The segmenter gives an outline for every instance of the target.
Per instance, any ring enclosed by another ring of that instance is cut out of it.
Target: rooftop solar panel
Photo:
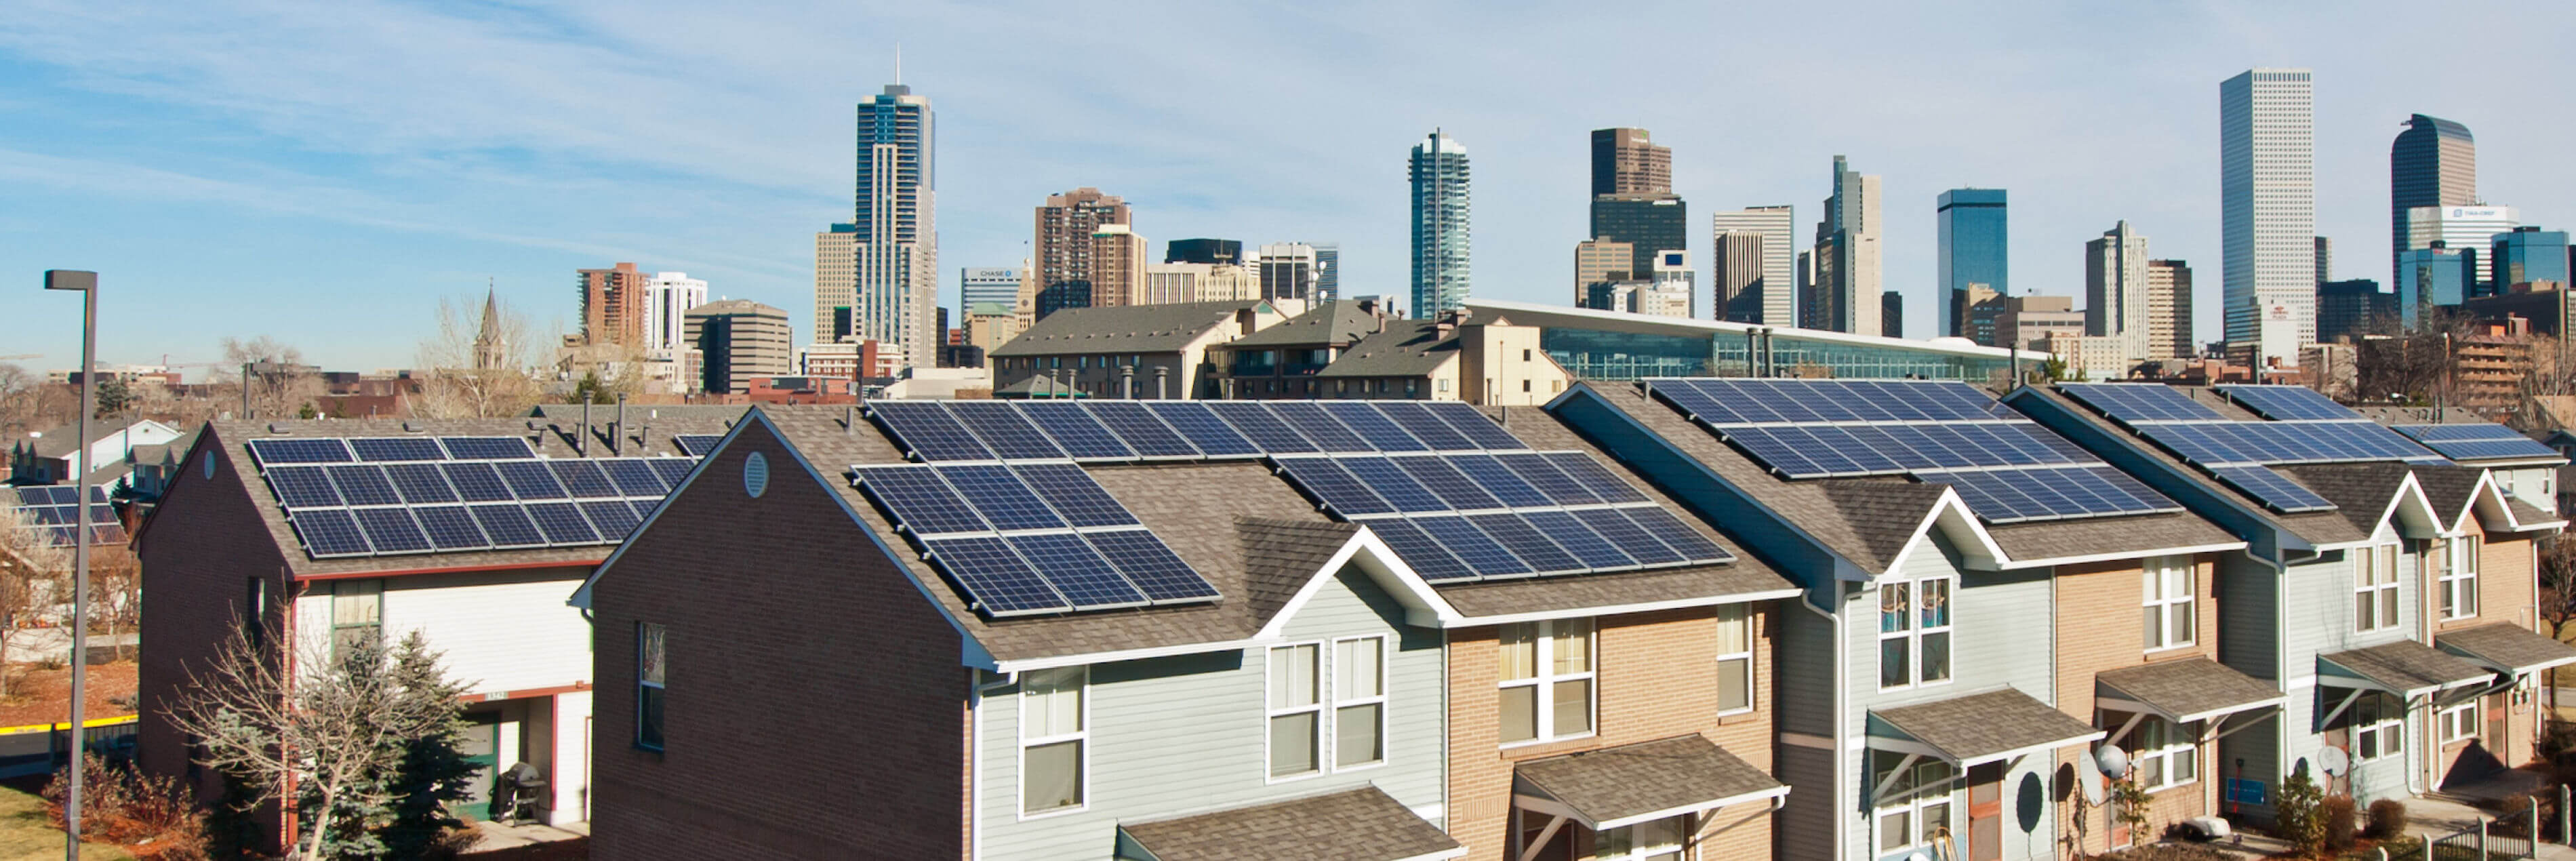
[[[2561,456],[2556,450],[2500,424],[2475,422],[2466,423],[2396,426],[2396,431],[2453,460],[2466,461],[2523,458],[2555,458]]]
[[[1078,528],[1136,525],[1140,522],[1081,467],[1063,463],[1036,463],[1032,464],[1014,464],[1009,467],[1037,496],[1071,525]]]
[[[406,462],[447,460],[447,456],[437,441],[427,437],[348,438],[347,443],[360,461],[375,462]]]
[[[950,413],[996,456],[1005,459],[1048,459],[1065,457],[1064,452],[1033,424],[1029,422],[1012,403],[988,401],[956,401],[945,404]]]
[[[525,504],[524,509],[550,544],[561,546],[600,544],[602,540],[598,531],[571,502],[536,502]]]
[[[1211,411],[1206,404],[1194,401],[1146,401],[1147,408],[1183,437],[1205,457],[1212,459],[1234,457],[1255,457],[1263,453],[1262,448],[1245,437]]]
[[[1568,512],[1638,564],[1645,566],[1681,565],[1689,560],[1615,508],[1595,508]]]
[[[1082,405],[1101,425],[1107,428],[1141,458],[1196,458],[1200,453],[1139,401],[1094,401]]]
[[[1071,457],[1080,460],[1123,460],[1136,456],[1135,452],[1104,427],[1076,402],[1062,401],[1038,401],[1019,404],[1025,417],[1031,420]]]
[[[2040,468],[1918,473],[1922,481],[1951,484],[1979,517],[1997,523],[2037,520],[2129,515],[2181,511],[2180,506],[2124,473],[2107,466]]]
[[[1659,507],[1628,507],[1615,510],[1627,516],[1633,523],[1683,556],[1686,561],[1694,564],[1730,561],[1734,559],[1733,555],[1711,540],[1684,524],[1678,517]]]
[[[991,529],[960,496],[927,467],[889,466],[863,466],[855,468],[862,489],[888,511],[896,524],[917,535],[986,531]]]
[[[2269,419],[2278,420],[2353,420],[2362,418],[2358,414],[2315,391],[2302,386],[2284,385],[2228,385],[2213,387],[2220,393]]]
[[[434,548],[440,551],[489,549],[492,544],[470,513],[460,504],[416,507],[413,512]]]
[[[1429,450],[1429,446],[1409,434],[1383,414],[1373,403],[1365,401],[1323,401],[1316,404],[1376,450],[1392,452]]]
[[[1580,452],[1551,452],[1543,455],[1549,462],[1602,501],[1613,504],[1650,501],[1647,497],[1632,485],[1616,476],[1588,455]]]
[[[1266,403],[1250,401],[1205,401],[1207,409],[1264,452],[1272,454],[1313,453],[1317,448],[1277,416]]]
[[[428,552],[433,549],[431,543],[408,509],[396,507],[392,508],[355,508],[349,510],[378,555]]]
[[[46,505],[52,503],[50,487],[40,486],[14,488],[20,505]]]
[[[724,437],[718,435],[688,434],[673,436],[674,444],[686,455],[693,458],[706,456],[711,453]]]
[[[2245,465],[2212,467],[2209,471],[2221,480],[2255,497],[2268,507],[2284,513],[2294,513],[2329,510],[2335,507],[2330,502],[2265,466]]]
[[[647,463],[665,484],[676,491],[687,477],[697,467],[697,460],[690,458],[665,458],[648,458]]]
[[[513,501],[515,497],[492,464],[480,462],[450,462],[436,465],[440,472],[463,500],[469,502],[486,502]]]
[[[1449,507],[1463,511],[1498,509],[1507,507],[1473,480],[1438,456],[1408,456],[1388,459],[1430,491]]]
[[[131,538],[121,524],[113,523],[92,526],[92,545],[109,545],[125,543]]]
[[[1453,401],[1433,401],[1425,404],[1427,409],[1480,448],[1495,450],[1525,449],[1529,447],[1502,426],[1469,404]]]
[[[2141,421],[2200,420],[2225,420],[2225,416],[2169,386],[2158,383],[2063,383],[2058,387],[2068,395],[2125,424],[2134,424]]]
[[[1317,403],[1302,401],[1269,402],[1273,413],[1315,446],[1316,450],[1329,453],[1366,452],[1375,450],[1371,445],[1323,410]]]
[[[1148,599],[1130,583],[1080,535],[1072,533],[1018,534],[1007,539],[1012,548],[1060,595],[1076,609],[1110,609],[1143,606],[1149,603]]]
[[[1612,570],[1637,567],[1638,562],[1570,512],[1551,510],[1521,512],[1519,516],[1574,557],[1586,568],[1593,570]]]
[[[661,497],[670,493],[670,487],[664,483],[649,461],[643,458],[617,458],[599,460],[599,465],[619,492],[626,497]]]
[[[1029,488],[1006,467],[998,465],[973,465],[969,466],[942,466],[935,469],[938,475],[986,521],[998,530],[1006,531],[1028,529],[1062,529],[1069,525],[1050,509]]]
[[[519,437],[503,436],[457,436],[437,438],[452,460],[496,460],[533,459],[537,455],[528,440]]]
[[[272,465],[285,464],[346,463],[355,460],[345,443],[337,439],[282,438],[262,438],[250,440],[248,446],[258,464],[264,469]]]
[[[510,549],[544,547],[547,543],[546,539],[522,506],[510,503],[467,506],[467,510],[497,549]]]
[[[595,500],[575,503],[599,531],[605,541],[612,543],[624,540],[640,523],[640,514],[624,500]]]
[[[1482,448],[1430,411],[1423,402],[1392,400],[1372,402],[1379,412],[1407,433],[1434,451],[1461,451]]]
[[[1481,579],[1496,579],[1531,576],[1536,571],[1482,530],[1461,517],[1452,515],[1409,518],[1408,522],[1418,528],[1461,561]]]
[[[1443,547],[1441,542],[1423,531],[1411,521],[1400,518],[1386,518],[1367,521],[1365,526],[1389,546],[1403,562],[1426,582],[1436,583],[1480,580],[1476,572]]]
[[[972,536],[924,540],[923,544],[933,562],[951,578],[977,610],[996,617],[1067,611],[1072,605],[1041,578],[1003,539],[996,537]]]
[[[1586,570],[1587,566],[1555,543],[1518,515],[1509,512],[1467,515],[1466,519],[1505,547],[1540,574],[1566,573]]]
[[[517,499],[527,501],[566,499],[570,495],[545,461],[528,460],[524,461],[501,461],[491,464]]]
[[[384,467],[385,473],[404,503],[418,505],[456,502],[460,498],[443,474],[442,463],[406,463],[389,464]]]
[[[381,467],[374,465],[332,465],[323,468],[346,503],[353,506],[399,505],[402,501]]]
[[[311,509],[293,512],[288,519],[310,555],[318,559],[368,555],[374,552],[348,509]]]
[[[1283,474],[1310,496],[1340,516],[1348,517],[1391,513],[1397,510],[1346,470],[1335,458],[1319,457],[1277,458]]]
[[[868,405],[869,414],[887,428],[915,458],[924,461],[989,460],[996,456],[937,401],[871,401]]]
[[[1555,505],[1559,503],[1515,473],[1493,455],[1461,453],[1444,456],[1444,460],[1471,480],[1505,506],[1517,508]]]
[[[618,497],[622,495],[596,462],[586,459],[552,459],[545,462],[548,467],[573,497],[586,499]]]
[[[345,502],[320,466],[280,466],[267,469],[263,474],[281,505],[290,509],[342,506]]]
[[[1083,537],[1148,599],[1158,604],[1215,600],[1220,595],[1217,589],[1176,555],[1162,540],[1144,529],[1082,533]]]
[[[1558,505],[1572,506],[1601,504],[1605,501],[1581,482],[1568,475],[1543,454],[1532,452],[1495,454],[1495,458],[1507,468]]]
[[[1344,468],[1372,492],[1402,512],[1433,512],[1450,510],[1450,506],[1386,458],[1378,456],[1346,456],[1337,459]]]

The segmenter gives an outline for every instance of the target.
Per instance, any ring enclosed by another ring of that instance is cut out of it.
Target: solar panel
[[[1494,509],[1507,507],[1473,480],[1437,456],[1409,456],[1388,459],[1440,499],[1448,507],[1463,511]]]
[[[1082,533],[1083,537],[1148,599],[1158,604],[1214,600],[1220,596],[1217,589],[1176,555],[1162,540],[1144,529]]]
[[[1363,485],[1401,512],[1426,512],[1447,511],[1451,508],[1437,496],[1384,457],[1364,456],[1345,456],[1337,459],[1346,470]]]
[[[1316,404],[1376,450],[1393,452],[1429,450],[1427,445],[1409,434],[1388,418],[1371,403],[1364,401],[1325,401]]]
[[[121,524],[110,523],[92,526],[92,545],[120,544],[129,541],[129,535]]]
[[[687,477],[696,468],[698,461],[688,458],[652,458],[646,460],[650,467],[669,487],[676,491]]]
[[[1009,467],[1034,493],[1071,525],[1078,528],[1134,525],[1140,522],[1086,472],[1078,466],[1060,463],[1014,464]]]
[[[1207,408],[1253,444],[1270,454],[1315,452],[1318,448],[1276,415],[1266,403],[1246,401],[1206,401]]]
[[[1269,403],[1274,414],[1314,445],[1317,451],[1333,453],[1374,451],[1375,449],[1315,403],[1300,401],[1285,401]]]
[[[1556,544],[1517,514],[1507,513],[1467,515],[1468,520],[1541,574],[1581,571],[1588,567]]]
[[[1603,499],[1560,469],[1543,454],[1529,452],[1496,454],[1494,458],[1512,472],[1558,505],[1572,506],[1602,504]]]
[[[1474,570],[1443,547],[1439,541],[1423,531],[1410,520],[1398,518],[1367,520],[1366,527],[1378,536],[1418,575],[1427,582],[1434,583],[1475,580],[1479,578]]]
[[[1692,563],[1732,561],[1734,556],[1711,540],[1684,524],[1678,517],[1659,507],[1631,507],[1611,509],[1627,516],[1636,526],[1664,543]]]
[[[936,468],[937,474],[987,522],[997,530],[1064,529],[1069,525],[1042,502],[1028,486],[1015,476],[1007,467],[998,465],[977,465],[973,466],[944,466]]]
[[[429,552],[433,546],[407,508],[355,508],[350,511],[378,555]]]
[[[2106,466],[2062,468],[2038,468],[1956,472],[1926,472],[1916,474],[1923,481],[1950,484],[1979,517],[1997,523],[2035,520],[2124,515],[2180,511],[2182,507],[2122,472]]]
[[[2268,507],[2284,513],[2330,510],[2335,507],[2330,502],[2265,466],[2250,465],[2246,466],[2222,466],[2211,468],[2210,472],[2221,480],[2255,497]]]
[[[1457,451],[1481,448],[1435,415],[1420,401],[1374,401],[1374,406],[1390,421],[1434,451]]]
[[[501,461],[491,464],[518,500],[543,500],[564,499],[570,496],[545,461],[528,460],[524,461]]]
[[[1648,497],[1627,482],[1617,477],[1588,455],[1580,452],[1551,452],[1543,455],[1549,462],[1602,501],[1612,504],[1649,501]]]
[[[1076,459],[1099,460],[1103,459],[1120,460],[1133,458],[1137,454],[1075,402],[1047,401],[1018,404],[1024,415],[1046,433],[1068,455]]]
[[[51,503],[50,487],[37,486],[15,488],[20,505],[43,505]]]
[[[438,442],[446,451],[451,460],[497,460],[534,459],[536,454],[529,441],[523,438],[507,436],[458,436],[438,438]]]
[[[1530,565],[1522,561],[1494,539],[1463,518],[1456,516],[1428,516],[1408,519],[1410,523],[1417,527],[1443,548],[1453,554],[1480,578],[1487,579],[1527,576],[1535,572]]]
[[[2222,420],[2226,417],[2167,385],[2156,383],[2065,383],[2058,386],[2064,393],[2093,407],[2112,419],[2129,424],[2144,421],[2191,420]]]
[[[2301,386],[2281,385],[2227,385],[2213,387],[2216,391],[2272,420],[2349,420],[2361,418],[2358,414],[2315,391]]]
[[[493,545],[469,512],[461,505],[418,506],[413,513],[434,548],[440,551],[486,549]]]
[[[946,404],[950,413],[996,456],[1006,459],[1045,459],[1066,457],[1065,453],[1011,404],[998,401],[953,401]]]
[[[671,488],[665,484],[648,460],[641,458],[617,458],[599,460],[598,464],[621,494],[630,497],[661,497],[667,495]]]
[[[1335,458],[1317,457],[1277,458],[1283,474],[1310,496],[1337,514],[1345,518],[1366,515],[1391,513],[1397,510],[1353,476]]]
[[[601,542],[601,536],[595,527],[569,502],[528,503],[523,508],[550,544],[559,546],[597,544]]]
[[[1193,401],[1147,401],[1147,408],[1183,437],[1206,458],[1219,458],[1261,455],[1263,450],[1209,410],[1206,404]]]
[[[937,401],[870,401],[868,407],[869,414],[884,425],[917,459],[924,461],[993,460],[996,456]]]
[[[2460,461],[2514,458],[2553,458],[2562,456],[2556,450],[2522,435],[2503,425],[2483,422],[2397,426],[2395,430],[2451,459]]]
[[[596,463],[586,459],[553,459],[545,462],[556,478],[560,480],[573,498],[608,498],[622,495]]]
[[[450,462],[436,465],[442,475],[463,500],[470,502],[512,501],[516,498],[492,464],[479,462]]]
[[[328,558],[369,555],[373,552],[364,535],[360,532],[355,519],[347,509],[311,509],[291,512],[289,521],[310,555],[316,558]]]
[[[1080,535],[1071,533],[1044,533],[1013,536],[1007,539],[1011,546],[1060,595],[1076,609],[1110,609],[1141,606],[1150,603],[1145,595],[1129,582]]]
[[[653,513],[665,500],[630,499],[625,501],[639,521],[650,517]]]
[[[546,538],[523,508],[516,504],[469,505],[466,509],[497,549],[508,549],[542,547],[547,544]]]
[[[1425,408],[1480,448],[1492,450],[1524,449],[1529,447],[1502,426],[1469,404],[1453,401],[1433,401],[1425,404]]]
[[[1680,564],[1690,561],[1615,508],[1597,508],[1567,512],[1641,566],[1654,566]]]
[[[685,455],[693,458],[706,456],[712,452],[724,437],[720,435],[694,434],[683,434],[672,437],[675,444]]]
[[[446,460],[447,456],[437,441],[426,437],[348,438],[347,443],[360,461],[375,462],[405,462]]]
[[[338,439],[264,438],[250,440],[247,446],[262,469],[279,464],[341,463],[353,462],[354,458],[344,443]]]
[[[441,470],[442,463],[391,463],[382,468],[403,502],[415,505],[457,502],[459,498],[455,489],[451,487]]]
[[[1140,401],[1096,401],[1082,405],[1095,419],[1113,433],[1140,458],[1199,457],[1199,452],[1144,406]]]
[[[382,467],[373,465],[336,465],[323,468],[343,499],[351,506],[397,505],[403,502],[394,490]]]
[[[290,509],[341,506],[345,503],[321,466],[280,466],[267,469],[263,474],[281,505]]]
[[[1456,469],[1503,505],[1514,508],[1555,505],[1559,503],[1515,473],[1494,456],[1483,454],[1450,454],[1442,457],[1452,468]]]
[[[933,560],[966,595],[968,601],[983,613],[998,617],[1071,610],[1069,602],[1053,590],[1001,537],[976,536],[924,540],[923,544]]]
[[[900,526],[917,535],[985,531],[991,529],[961,497],[927,467],[887,466],[856,466],[862,490],[877,501]]]
[[[576,503],[584,515],[589,518],[605,540],[611,543],[622,541],[640,524],[640,515],[623,500],[599,500]]]
[[[1637,567],[1639,563],[1570,512],[1546,510],[1521,512],[1519,516],[1578,560],[1583,567],[1593,570],[1608,570]]]

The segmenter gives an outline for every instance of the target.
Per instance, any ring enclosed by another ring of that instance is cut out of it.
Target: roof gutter
[[[348,571],[310,574],[296,573],[290,579],[301,582],[315,582],[440,574],[515,571],[561,568],[592,569],[601,564],[604,559],[578,559],[560,561],[432,567],[405,569]]]

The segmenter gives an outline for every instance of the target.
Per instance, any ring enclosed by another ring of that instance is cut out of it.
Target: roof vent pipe
[[[608,437],[612,456],[623,456],[623,437],[627,428],[625,421],[625,410],[627,395],[622,392],[617,395],[614,423],[611,428],[612,432]]]
[[[853,404],[845,407],[844,425],[845,431],[845,436],[856,437],[855,429],[858,418],[858,406]]]
[[[588,444],[592,421],[591,410],[592,404],[589,397],[585,395],[582,405],[582,418],[580,430],[575,436],[575,446],[577,454],[584,457],[588,455]]]

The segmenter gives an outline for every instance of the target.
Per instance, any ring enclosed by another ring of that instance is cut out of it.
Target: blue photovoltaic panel
[[[503,549],[542,547],[547,544],[546,538],[521,506],[515,504],[469,505],[467,510],[496,548]]]
[[[1053,590],[1002,538],[977,536],[926,540],[922,542],[934,561],[956,582],[971,604],[984,613],[997,617],[1070,610],[1070,604]]]
[[[604,540],[612,543],[621,541],[640,524],[640,515],[623,500],[601,500],[576,503],[598,529]]]
[[[1579,452],[1553,452],[1544,454],[1545,458],[1570,478],[1607,503],[1645,502],[1649,499],[1632,485],[1617,477],[1586,454]]]
[[[2448,424],[2396,426],[2395,430],[2456,461],[2517,458],[2552,458],[2561,456],[2557,451],[2502,425],[2482,422]]]
[[[450,462],[436,465],[438,469],[463,500],[470,502],[488,502],[511,501],[516,499],[496,469],[490,463],[470,462]]]
[[[446,461],[446,455],[436,440],[425,437],[348,438],[347,443],[360,461],[376,462]]]
[[[1532,452],[1497,454],[1494,458],[1556,504],[1569,506],[1601,504],[1602,499],[1555,465],[1543,454]]]
[[[1146,401],[1147,408],[1208,458],[1218,458],[1261,455],[1263,450],[1211,412],[1206,404],[1194,401]]]
[[[1276,459],[1284,474],[1293,482],[1337,514],[1346,518],[1354,516],[1391,513],[1396,509],[1374,493],[1342,467],[1336,459],[1321,457],[1297,457]]]
[[[1525,449],[1529,447],[1504,428],[1469,404],[1453,401],[1433,401],[1424,404],[1428,410],[1480,448],[1494,450]]]
[[[354,518],[348,509],[315,509],[292,512],[289,520],[310,555],[316,558],[370,555],[372,549],[359,529]]]
[[[1423,402],[1389,400],[1373,402],[1379,412],[1410,435],[1435,451],[1461,451],[1481,448],[1430,411]]]
[[[1408,522],[1421,530],[1440,546],[1454,555],[1481,578],[1491,579],[1531,575],[1533,569],[1515,556],[1483,531],[1457,515],[1410,518]]]
[[[2226,417],[2167,385],[2156,383],[2065,383],[2058,386],[2064,393],[2093,407],[2112,419],[2128,424],[2145,421],[2196,420],[2222,421]]]
[[[558,459],[545,462],[574,498],[609,498],[623,495],[608,479],[597,463],[586,459]]]
[[[2285,513],[2328,510],[2335,507],[2330,502],[2267,467],[2250,465],[2246,466],[2223,466],[2211,468],[2210,472],[2221,480],[2261,500],[2266,506]]]
[[[621,494],[628,497],[661,497],[670,493],[670,487],[665,484],[647,460],[640,458],[617,458],[597,461],[612,483]]]
[[[409,511],[403,508],[360,508],[349,510],[379,555],[389,554],[427,552],[432,549],[431,543]]]
[[[1595,570],[1606,570],[1636,567],[1639,563],[1570,512],[1550,510],[1522,512],[1518,515],[1577,559],[1584,567]]]
[[[2315,391],[2301,386],[2281,385],[2223,385],[2214,389],[2259,414],[2274,420],[2354,420],[2362,418],[2358,414]]]
[[[346,463],[354,460],[346,445],[338,439],[264,438],[249,440],[248,445],[257,462],[263,469],[276,464]]]
[[[988,401],[956,401],[945,404],[949,412],[995,455],[1004,459],[1050,459],[1066,457],[1065,453],[1022,415],[1011,403]]]
[[[1019,479],[1006,467],[998,465],[940,466],[935,470],[982,518],[997,530],[1060,529],[1068,525],[1054,513]]]
[[[21,505],[45,505],[52,504],[51,488],[42,486],[16,488],[16,494]]]
[[[2139,428],[2140,434],[2201,465],[2233,463],[2316,463],[2384,460],[2429,460],[2437,456],[2398,433],[2374,423],[2359,420],[2327,422],[2224,421],[2153,424]]]
[[[1516,514],[1508,513],[1468,515],[1468,520],[1541,574],[1581,571],[1588,567],[1539,532],[1536,528]]]
[[[575,545],[598,544],[602,539],[595,527],[569,502],[528,503],[523,508],[551,545]]]
[[[1997,522],[2140,514],[2179,511],[2180,506],[2131,477],[2108,466],[2068,468],[2040,468],[1955,472],[1926,472],[1916,474],[1921,481],[1950,484],[1974,512],[1989,522]]]
[[[1051,586],[1076,609],[1106,609],[1141,606],[1149,603],[1147,598],[1130,583],[1079,535],[1071,533],[1045,533],[1012,536],[1008,540],[1011,546]]]
[[[1376,449],[1391,452],[1428,450],[1428,446],[1409,434],[1388,418],[1371,403],[1363,401],[1325,401],[1315,404]]]
[[[1301,401],[1269,402],[1274,414],[1314,445],[1317,451],[1332,453],[1367,452],[1376,450],[1344,425],[1327,413],[1317,403]]]
[[[1463,511],[1494,509],[1507,507],[1470,478],[1437,456],[1412,456],[1387,459],[1427,488],[1449,507]]]
[[[320,466],[281,466],[267,469],[263,474],[282,506],[289,508],[335,507],[346,504]]]
[[[673,436],[674,443],[686,455],[693,458],[705,456],[713,451],[723,438],[721,435],[698,434],[683,434]]]
[[[1616,509],[1598,508],[1568,512],[1640,565],[1655,566],[1681,564],[1688,560]]]
[[[1403,512],[1426,512],[1447,511],[1451,508],[1438,497],[1384,457],[1354,456],[1337,458],[1341,466],[1375,494]]]
[[[384,467],[385,473],[404,502],[415,505],[457,502],[458,496],[443,475],[440,463],[394,463]]]
[[[130,537],[122,525],[115,523],[92,526],[92,545],[109,545],[126,543]]]
[[[1150,600],[1158,604],[1214,600],[1220,596],[1217,589],[1176,555],[1162,540],[1145,530],[1120,530],[1104,532],[1088,532],[1081,535],[1130,582]]]
[[[651,516],[661,503],[662,500],[630,499],[625,501],[639,521]]]
[[[382,467],[371,465],[337,465],[323,467],[346,503],[352,506],[396,505],[403,502],[386,477]]]
[[[1138,401],[1097,401],[1083,405],[1098,422],[1107,428],[1140,457],[1199,457],[1199,452]]]
[[[1208,409],[1265,452],[1273,454],[1314,452],[1318,449],[1273,412],[1267,403],[1247,401],[1206,401]]]
[[[917,459],[924,461],[993,460],[996,456],[937,401],[870,401],[867,408],[870,415],[885,425]]]
[[[1734,559],[1732,554],[1685,524],[1673,514],[1660,508],[1646,507],[1616,508],[1639,527],[1679,553],[1690,563],[1700,563],[1730,561]]]
[[[1025,417],[1031,420],[1071,457],[1086,460],[1121,460],[1134,457],[1136,453],[1075,402],[1030,402],[1020,404]]]
[[[1398,518],[1367,520],[1366,527],[1376,534],[1412,569],[1428,583],[1479,580],[1477,573],[1409,520]]]
[[[1080,528],[1134,525],[1140,522],[1081,467],[1060,463],[1033,464],[1015,464],[1009,467],[1035,494],[1073,526]]]
[[[647,463],[664,483],[676,491],[697,465],[697,460],[689,458],[665,458],[648,458]]]
[[[917,535],[962,532],[979,532],[991,529],[961,497],[927,467],[887,466],[864,466],[856,468],[863,489],[890,513],[896,524]]]
[[[417,506],[413,512],[434,548],[440,551],[489,549],[493,544],[462,505]]]
[[[452,460],[495,460],[534,459],[536,454],[527,439],[506,436],[480,437],[442,437],[437,440]]]
[[[544,461],[526,460],[522,461],[503,461],[492,464],[517,499],[525,501],[560,499],[568,498],[569,494]]]
[[[1494,456],[1482,454],[1453,454],[1442,457],[1448,464],[1462,473],[1505,506],[1517,508],[1555,505],[1559,503],[1515,473]]]

